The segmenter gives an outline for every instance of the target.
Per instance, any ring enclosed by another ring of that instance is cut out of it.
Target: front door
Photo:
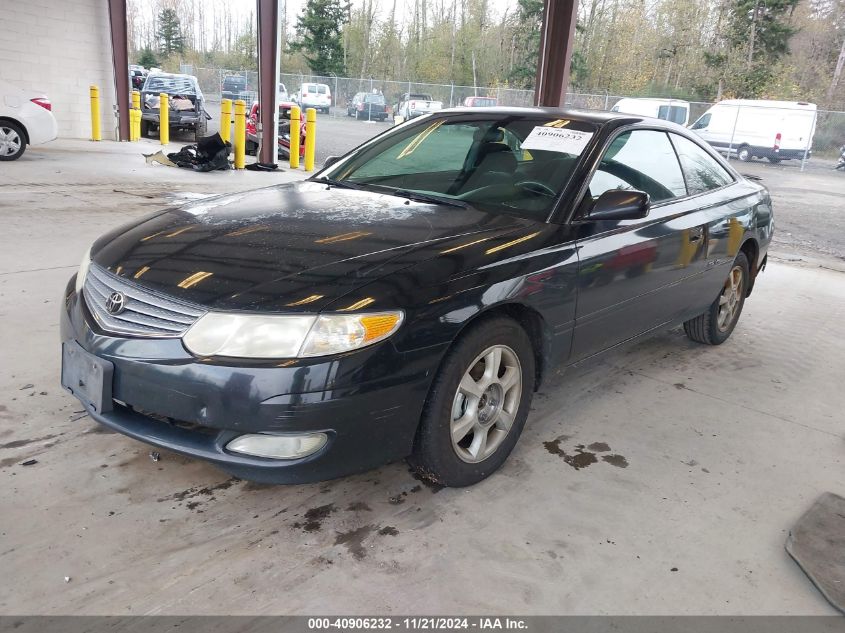
[[[572,359],[578,360],[679,318],[687,308],[685,279],[703,274],[706,233],[703,220],[696,211],[695,201],[688,198],[685,180],[675,152],[665,131],[638,129],[621,132],[612,140],[592,177],[581,209],[586,213],[592,201],[609,189],[634,189],[648,193],[651,200],[651,210],[645,219],[617,221],[581,221],[578,240],[579,263],[577,307]]]

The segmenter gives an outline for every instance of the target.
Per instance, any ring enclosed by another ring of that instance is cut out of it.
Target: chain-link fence
[[[774,163],[786,159],[805,161],[812,156],[835,160],[845,140],[845,112],[816,110],[808,105],[792,104],[788,107],[779,107],[776,101],[765,107],[748,103],[725,101],[719,103],[697,102],[669,99],[631,97],[606,93],[589,93],[567,92],[566,105],[573,108],[595,110],[612,110],[667,119],[689,126],[724,154],[742,160],[767,159]],[[331,92],[332,114],[346,115],[346,106],[358,92],[378,92],[384,96],[388,106],[396,107],[404,93],[425,95],[441,103],[443,108],[463,105],[468,97],[493,97],[502,106],[529,106],[533,105],[534,91],[500,86],[472,86],[313,75],[282,73],[279,80],[291,99],[303,83],[325,83]],[[257,92],[258,80],[257,71],[235,71],[217,68],[196,68],[195,72],[204,93],[210,101],[219,100],[223,91],[232,96],[227,87],[239,85],[240,99],[253,100]]]

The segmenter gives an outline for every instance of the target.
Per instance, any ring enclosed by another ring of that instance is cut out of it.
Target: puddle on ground
[[[573,453],[567,453],[560,445],[571,437],[563,434],[554,440],[543,442],[544,446],[549,453],[557,456],[577,471],[599,462],[599,453],[607,453],[612,449],[607,443],[597,441],[588,445],[580,444],[575,445]],[[600,455],[603,462],[619,468],[627,468],[629,464],[624,456],[617,454]]]

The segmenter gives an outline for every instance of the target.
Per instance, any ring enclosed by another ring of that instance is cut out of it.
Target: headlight
[[[226,357],[271,359],[321,356],[359,349],[383,340],[393,334],[401,324],[404,314],[400,311],[366,314],[292,315],[233,314],[210,312],[200,318],[183,337],[183,343],[189,351],[199,356],[222,356]]]
[[[76,293],[79,294],[82,290],[91,262],[91,249],[89,248],[84,255],[77,274],[75,286]]]

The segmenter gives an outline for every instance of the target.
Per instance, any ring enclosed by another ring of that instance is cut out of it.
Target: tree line
[[[730,97],[805,100],[833,109],[845,109],[845,81],[841,80],[845,58],[845,0],[580,0],[571,78],[573,90],[621,95],[664,96],[709,101]],[[285,16],[282,50],[282,72],[477,86],[533,88],[543,8],[543,0],[521,0],[496,13],[488,0],[307,0],[300,14]],[[179,62],[235,69],[255,69],[256,28],[254,14],[236,20],[228,3],[203,0],[129,0],[130,33],[136,58],[178,68]]]

